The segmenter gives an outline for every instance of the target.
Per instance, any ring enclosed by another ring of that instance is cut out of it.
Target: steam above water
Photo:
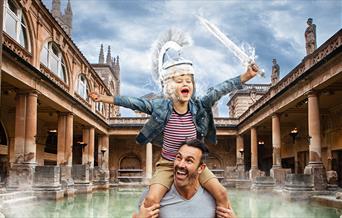
[[[79,194],[73,199],[66,199],[59,201],[43,201],[29,202],[23,205],[11,205],[12,207],[4,212],[6,218],[34,218],[57,217],[68,217],[72,218],[87,217],[131,217],[133,212],[137,210],[138,201],[143,190],[133,189],[123,191],[118,189],[106,191],[95,192],[92,194]],[[294,201],[292,202],[282,199],[281,193],[277,194],[253,193],[255,192],[235,190],[230,189],[228,192],[234,210],[238,217],[261,218],[340,218],[341,214],[340,210],[312,205],[305,201]]]

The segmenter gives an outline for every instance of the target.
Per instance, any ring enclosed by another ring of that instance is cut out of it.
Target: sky
[[[280,80],[300,63],[306,54],[304,33],[307,26],[306,22],[309,17],[313,18],[313,22],[316,26],[317,46],[321,45],[342,27],[342,0],[336,0],[239,0],[118,0],[71,0],[73,15],[72,39],[90,63],[98,63],[100,44],[104,45],[106,57],[107,47],[111,46],[111,53],[113,57],[119,56],[120,62],[121,95],[126,95],[138,97],[160,90],[160,85],[152,79],[151,62],[152,44],[163,33],[172,27],[185,32],[192,38],[193,44],[183,50],[184,56],[193,62],[197,91],[197,95],[203,95],[208,88],[244,72],[246,69],[232,53],[202,26],[196,16],[200,15],[214,24],[230,39],[240,47],[252,46],[257,56],[256,62],[265,72],[266,78],[256,77],[247,82],[253,84],[269,84],[271,80],[272,59],[275,58],[280,67]],[[219,101],[219,117],[228,117],[228,109],[226,105],[229,99],[227,95]],[[130,109],[120,108],[122,116],[136,116]],[[46,6],[50,9],[52,0],[43,0]],[[63,13],[68,0],[61,0]]]

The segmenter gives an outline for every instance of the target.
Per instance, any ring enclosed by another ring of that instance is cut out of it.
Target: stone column
[[[88,153],[88,160],[90,163],[90,168],[94,168],[94,150],[95,134],[95,128],[91,127],[89,131],[89,135],[88,150],[89,148]]]
[[[83,149],[82,164],[89,164],[89,167],[92,168],[94,167],[94,143],[95,129],[92,127],[88,128],[83,129],[83,142],[87,143],[86,144]]]
[[[99,136],[98,145],[98,167],[94,168],[95,174],[94,183],[99,187],[97,188],[105,189],[109,187],[109,171],[108,167],[109,147],[109,136],[107,135],[101,135]]]
[[[89,160],[89,156],[88,158],[89,152],[89,148],[88,150],[89,145],[89,141],[90,129],[88,128],[84,128],[82,131],[82,140],[85,144],[82,149],[82,165],[84,165],[88,164]]]
[[[88,128],[83,129],[83,142],[87,143],[86,144],[83,149],[83,156],[82,163],[83,165],[87,165],[89,169],[89,178],[91,182],[93,178],[94,162],[94,147],[95,135],[95,131],[94,127],[90,127]]]
[[[309,149],[309,164],[305,167],[304,174],[309,174],[313,175],[314,179],[314,186],[315,190],[323,190],[327,188],[326,179],[326,174],[324,166],[321,159],[321,144],[320,121],[319,106],[318,99],[318,95],[314,92],[310,92],[308,95],[308,124],[309,142],[310,140]]]
[[[57,144],[57,163],[60,167],[60,174],[62,186],[64,193],[68,196],[73,196],[75,191],[73,186],[74,184],[71,173],[72,163],[72,157],[73,135],[73,113],[59,113],[58,117]]]
[[[66,119],[66,128],[67,126],[65,133],[65,142],[66,146],[65,153],[65,159],[67,162],[67,166],[72,166],[72,159],[73,153],[72,155],[73,139],[73,115],[72,113],[68,113]]]
[[[244,157],[244,141],[242,136],[241,135],[237,135],[236,140],[236,162],[238,174],[238,178],[240,179],[244,179],[245,177]]]
[[[237,135],[236,140],[236,163],[237,165],[242,164],[244,163],[243,156],[244,148],[244,144],[243,137],[241,135]]]
[[[29,93],[18,93],[16,99],[16,109],[15,132],[15,140],[14,144],[15,158],[15,163],[36,164],[36,145],[37,123],[37,98],[38,96],[36,92],[31,92]]]
[[[281,144],[280,124],[279,116],[280,115],[276,114],[272,116],[272,138],[273,156],[272,154],[273,159],[273,163],[272,168],[280,168],[281,166],[280,150]]]
[[[27,94],[27,102],[26,119],[26,123],[25,152],[25,163],[34,164],[36,164],[36,145],[37,125],[37,102],[38,96],[36,92],[31,92]]]
[[[272,117],[272,138],[273,156],[272,154],[273,159],[273,163],[272,167],[270,171],[270,176],[274,178],[276,183],[278,184],[282,184],[285,182],[286,172],[281,167],[281,158],[280,154],[281,146],[281,140],[280,125],[280,121],[279,114],[274,114]]]
[[[65,160],[65,150],[66,146],[65,141],[66,121],[66,115],[63,113],[59,113],[58,115],[58,119],[57,140],[57,165],[61,165],[59,164],[65,165],[66,161]]]
[[[16,98],[16,105],[15,128],[15,133],[13,153],[14,153],[13,162],[9,171],[9,175],[8,184],[9,189],[25,189],[31,187],[33,182],[34,172],[34,168],[36,164],[36,151],[37,117],[37,101],[38,95],[36,91],[29,92],[18,92]]]
[[[153,154],[152,143],[147,143],[146,146],[146,180],[148,180],[152,178],[152,174],[153,160]]]
[[[258,149],[257,144],[258,146],[257,137],[257,131],[255,127],[252,127],[251,130],[251,168],[249,173],[250,177],[250,179],[254,180],[255,178],[255,177],[259,176],[258,161]]]
[[[108,167],[109,149],[109,136],[107,135],[101,135],[99,139],[99,146],[98,148],[100,157],[97,158],[100,160],[100,165],[99,165],[103,170],[108,171]]]

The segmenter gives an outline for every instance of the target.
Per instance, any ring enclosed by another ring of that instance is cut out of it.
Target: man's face
[[[192,76],[188,74],[183,74],[185,75],[175,76],[173,79],[175,83],[176,89],[175,87],[175,92],[177,100],[182,102],[186,102],[190,100],[193,93],[193,81]]]
[[[200,164],[201,156],[202,156],[202,152],[200,149],[186,145],[183,145],[179,150],[176,156],[176,158],[174,162],[174,182],[175,186],[180,188],[190,186],[195,183],[198,179],[199,175],[205,168],[205,164]]]

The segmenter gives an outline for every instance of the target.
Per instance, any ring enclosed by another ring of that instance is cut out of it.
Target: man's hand
[[[158,204],[154,204],[151,206],[146,208],[144,205],[144,204],[145,199],[141,204],[140,209],[138,214],[134,213],[132,217],[133,218],[157,218],[159,215],[159,211],[160,205]]]
[[[257,64],[253,63],[248,66],[247,71],[240,76],[241,83],[244,83],[249,80],[256,76],[258,71],[260,70]]]
[[[216,214],[218,218],[236,218],[236,217],[232,209],[224,207],[217,206],[216,209]]]

